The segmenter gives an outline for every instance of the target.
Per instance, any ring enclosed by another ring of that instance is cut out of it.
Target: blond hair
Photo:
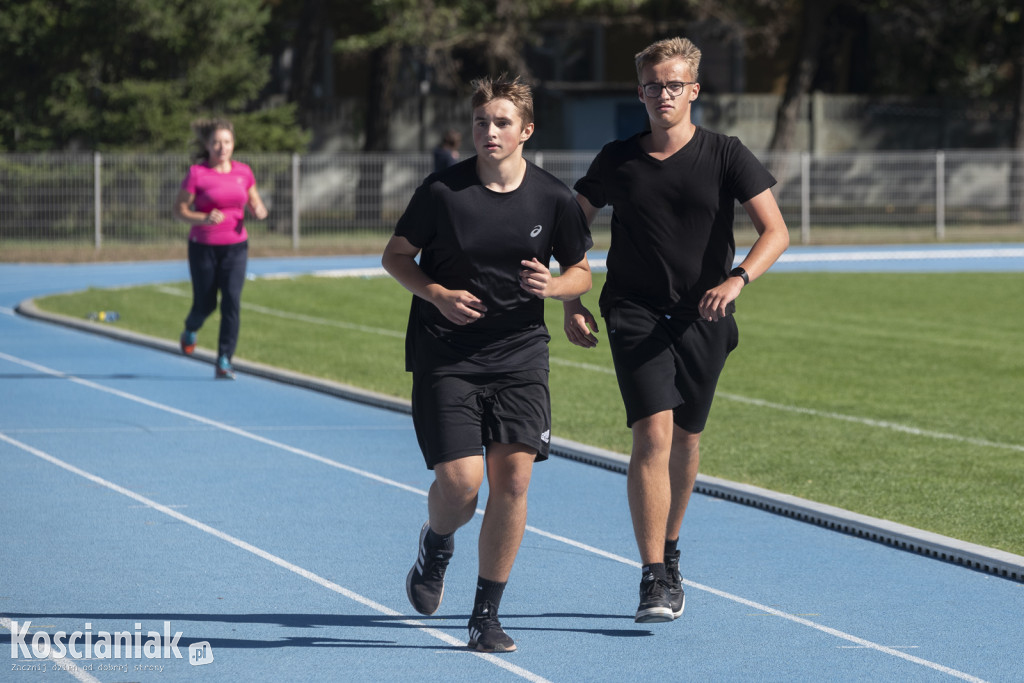
[[[688,68],[693,82],[698,80],[701,52],[693,42],[686,38],[676,37],[657,41],[635,55],[635,62],[639,83],[643,81],[643,69],[672,59],[682,59]]]
[[[503,74],[496,79],[492,79],[488,77],[476,80],[471,83],[474,89],[471,102],[473,110],[496,99],[505,99],[512,103],[522,120],[523,127],[534,122],[534,113],[532,91],[529,85],[521,81],[519,75],[510,80],[507,74]]]

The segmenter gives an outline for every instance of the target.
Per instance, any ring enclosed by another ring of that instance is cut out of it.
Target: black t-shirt
[[[586,175],[575,184],[575,189],[596,208],[612,204],[611,241],[607,262],[608,276],[599,301],[603,315],[618,300],[626,299],[673,316],[699,317],[698,304],[704,293],[726,279],[736,253],[733,226],[735,200],[743,203],[776,184],[774,178],[738,139],[697,127],[694,136],[681,150],[665,160],[654,159],[641,148],[640,140],[647,132],[606,145],[592,163]]]
[[[493,192],[482,185],[476,173],[476,156],[430,176],[417,189],[394,232],[422,250],[419,265],[425,274],[448,289],[465,290],[480,298],[488,309],[481,319],[464,327],[451,323],[431,303],[413,296],[406,341],[406,369],[410,371],[472,374],[548,368],[547,342],[550,338],[544,323],[544,301],[524,291],[519,284],[520,261],[535,258],[548,266],[553,255],[563,267],[581,262],[592,243],[588,223],[571,190],[555,177],[529,162],[521,186],[508,193]]]

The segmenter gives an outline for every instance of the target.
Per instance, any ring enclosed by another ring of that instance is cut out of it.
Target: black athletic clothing
[[[528,161],[522,184],[506,194],[484,188],[477,175],[475,156],[431,176],[417,189],[394,232],[421,250],[419,265],[425,274],[448,289],[468,291],[481,299],[488,309],[481,319],[463,327],[450,322],[430,303],[413,296],[406,341],[406,369],[413,372],[474,373],[500,373],[529,369],[548,370],[548,333],[544,321],[544,301],[524,291],[519,284],[520,262],[534,257],[547,266],[552,256],[563,266],[575,265],[584,258],[593,241],[584,215],[572,193],[560,180]]]
[[[247,265],[248,241],[230,244],[212,245],[188,241],[188,257],[193,293],[193,304],[184,323],[186,330],[194,332],[199,330],[207,318],[216,310],[219,291],[221,317],[218,341],[218,356],[234,357],[239,334],[241,295],[245,280]]]
[[[728,355],[738,344],[738,331],[734,316],[727,316],[716,322],[699,319],[694,320],[657,313],[641,305],[623,300],[611,307],[607,321],[608,339],[618,382],[627,416],[627,426],[631,427],[636,420],[667,410],[674,410],[674,423],[692,433],[701,433],[706,425],[718,380]]]
[[[586,175],[575,184],[575,189],[596,208],[612,204],[611,243],[607,259],[607,279],[599,300],[603,316],[618,299],[639,302],[656,311],[697,320],[699,303],[704,293],[725,280],[735,257],[733,226],[735,201],[743,203],[774,185],[775,180],[739,139],[697,128],[693,137],[681,150],[665,160],[654,159],[641,148],[640,140],[647,132],[606,145],[592,163]]]
[[[433,469],[439,463],[482,454],[490,443],[523,444],[537,451],[536,461],[547,460],[550,440],[550,399],[547,370],[526,370],[518,372],[495,374],[455,374],[413,373],[412,414],[416,435],[428,469]]]

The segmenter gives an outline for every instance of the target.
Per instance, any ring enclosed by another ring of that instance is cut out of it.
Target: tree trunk
[[[374,50],[370,57],[370,64],[373,71],[371,75],[367,103],[363,152],[383,152],[389,149],[390,124],[394,109],[394,87],[401,51],[399,46],[391,44]],[[362,154],[360,162],[360,170],[356,196],[356,223],[358,228],[374,230],[388,228],[383,223],[381,215],[382,198],[381,193],[385,168],[379,154]]]
[[[303,109],[313,108],[312,95],[317,62],[322,40],[322,35],[326,21],[323,0],[305,0],[300,16],[293,44],[293,60],[292,76],[288,95],[289,101],[298,103]]]
[[[791,67],[784,95],[777,111],[775,127],[769,148],[770,152],[783,153],[796,151],[796,137],[801,114],[805,109],[806,96],[809,92],[818,66],[820,50],[825,28],[825,21],[836,0],[804,0],[802,11],[799,48]],[[778,179],[785,175],[785,159],[792,155],[780,154],[772,159],[771,169]]]
[[[1018,90],[1015,101],[1014,112],[1014,147],[1015,153],[1011,167],[1011,221],[1015,223],[1024,222],[1024,20],[1018,21],[1019,32],[1017,64],[1017,80]]]

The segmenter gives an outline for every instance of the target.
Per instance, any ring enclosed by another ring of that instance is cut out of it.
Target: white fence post
[[[810,154],[807,152],[802,152],[800,156],[801,166],[801,244],[809,244],[811,239],[810,230],[810,205],[811,201],[810,190]]]
[[[939,149],[936,153],[936,204],[935,208],[936,216],[936,240],[943,241],[945,237],[945,206],[946,202],[945,191],[945,152]]]
[[[102,207],[101,174],[101,154],[95,151],[94,156],[94,247],[97,252],[101,250],[102,242]]]
[[[291,224],[293,250],[298,251],[300,238],[299,220],[300,190],[300,158],[297,153],[293,153],[292,158],[292,201]]]

